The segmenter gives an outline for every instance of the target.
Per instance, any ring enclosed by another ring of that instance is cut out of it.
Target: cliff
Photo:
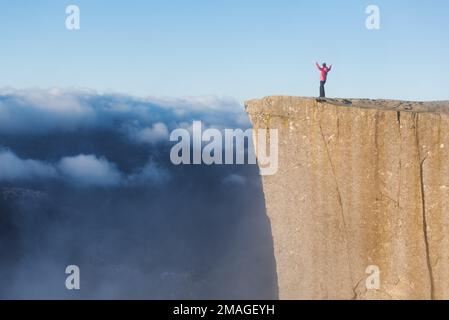
[[[255,129],[278,129],[279,147],[279,170],[275,175],[262,177],[268,216],[271,222],[278,276],[280,299],[449,299],[449,102],[409,102],[385,100],[329,100],[318,102],[311,98],[281,97],[268,97],[261,100],[247,101],[246,108]],[[378,266],[380,284],[374,289],[365,284],[370,281],[369,266]]]

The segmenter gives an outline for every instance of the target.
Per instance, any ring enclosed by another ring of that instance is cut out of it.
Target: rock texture
[[[262,177],[267,210],[272,225],[279,284],[280,299],[449,299],[449,102],[435,102],[429,103],[380,100],[328,100],[321,102],[311,98],[281,97],[268,97],[261,100],[247,101],[246,108],[255,129],[279,129],[279,170],[276,175]],[[367,289],[366,280],[370,275],[365,272],[369,265],[378,266],[380,271],[380,286],[377,290]]]

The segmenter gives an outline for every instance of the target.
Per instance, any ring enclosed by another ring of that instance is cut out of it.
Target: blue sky
[[[447,15],[449,4],[446,0],[419,1],[415,0],[325,1],[275,0],[74,0],[70,1],[54,0],[16,0],[7,2],[2,0],[0,15],[0,62],[0,87],[28,88],[33,87],[88,88],[104,91],[115,91],[141,96],[195,96],[208,95],[231,96],[241,100],[275,94],[310,96],[317,95],[318,75],[313,64],[316,59],[335,65],[327,86],[328,95],[341,97],[391,98],[421,100],[449,99],[449,22]],[[70,4],[77,4],[81,10],[81,31],[68,31],[65,27],[65,7]],[[381,12],[381,30],[371,31],[365,28],[365,9],[370,4],[379,5]]]

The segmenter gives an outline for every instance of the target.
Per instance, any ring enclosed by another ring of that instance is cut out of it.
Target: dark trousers
[[[325,85],[326,81],[320,81],[320,97],[323,97],[324,99],[325,95]]]

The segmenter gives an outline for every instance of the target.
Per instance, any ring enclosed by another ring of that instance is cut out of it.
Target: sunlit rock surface
[[[361,100],[331,99],[319,101],[313,98],[281,97],[268,97],[263,99],[248,101],[246,107],[254,128],[279,129],[279,170],[276,175],[263,177],[263,186],[267,209],[271,222],[281,299],[449,299],[449,102],[413,102],[382,100]],[[378,266],[380,271],[380,286],[378,290],[367,290],[366,279],[370,276],[365,272],[369,265]]]

